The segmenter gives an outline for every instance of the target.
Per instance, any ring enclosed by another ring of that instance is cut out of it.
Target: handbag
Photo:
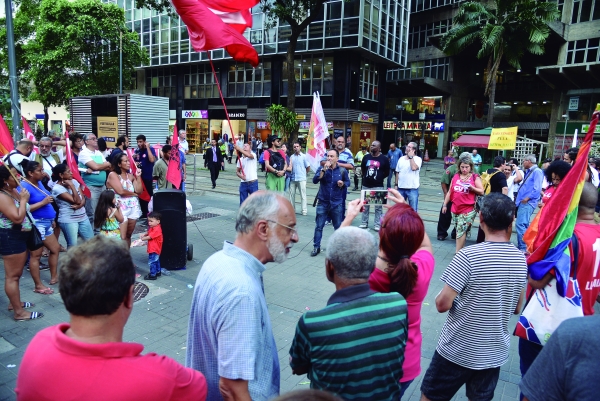
[[[554,277],[543,289],[537,289],[530,294],[529,298],[516,326],[514,334],[519,337],[532,342],[544,346],[547,342],[552,334],[563,321],[571,318],[584,316],[583,312],[581,295],[578,283],[576,279],[577,274],[578,252],[578,242],[575,235],[572,236],[572,245],[574,257],[574,275],[568,279],[566,297],[560,296],[557,291],[557,281]]]
[[[35,225],[33,219],[29,215],[29,213],[25,214],[33,226],[27,238],[26,243],[28,251],[33,251],[37,250],[43,246],[43,240],[41,234]]]

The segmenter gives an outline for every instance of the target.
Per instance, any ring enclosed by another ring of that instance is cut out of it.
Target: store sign
[[[310,122],[299,122],[299,129],[302,130],[308,130],[310,127]],[[327,126],[328,130],[334,129],[333,128],[334,125],[333,122],[326,122]]]
[[[109,148],[114,148],[118,134],[118,117],[103,117],[97,116],[97,138],[104,138]]]
[[[581,132],[584,134],[588,132],[589,128],[589,124],[583,124],[582,127]],[[600,124],[598,125],[597,125],[595,129],[594,134],[600,134]]]
[[[365,113],[361,113],[360,115],[359,113],[358,121],[361,122],[366,122],[371,123],[374,121],[372,117],[371,119],[369,115]]]
[[[246,110],[232,110],[228,112],[228,118],[232,120],[246,120]],[[224,109],[216,109],[214,110],[209,110],[209,119],[219,119],[223,120],[227,119]]]
[[[269,129],[270,127],[268,122],[262,121],[260,121],[256,123],[257,130],[258,129]]]
[[[430,131],[444,131],[444,122],[436,122],[428,121],[424,122],[418,121],[399,121],[397,125],[397,130],[412,130],[419,131],[423,130]],[[383,128],[385,130],[393,130],[395,125],[393,121],[384,121]]]
[[[433,122],[432,129],[432,131],[444,131],[444,122]]]
[[[183,118],[187,119],[190,118],[208,119],[208,110],[183,110],[182,113]]]
[[[571,111],[578,111],[579,107],[579,97],[570,97],[569,99],[569,103],[568,110]]]
[[[489,142],[488,149],[499,150],[512,150],[516,148],[516,143],[518,127],[514,127],[502,128],[493,128],[491,133]]]

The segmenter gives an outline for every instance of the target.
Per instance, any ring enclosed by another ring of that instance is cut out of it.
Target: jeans
[[[94,221],[94,214],[99,200],[100,194],[107,188],[104,186],[88,186],[91,194],[91,199],[86,199],[86,206],[85,204],[86,213],[88,217],[90,225],[93,227]]]
[[[419,195],[418,188],[414,189],[409,189],[397,188],[400,193],[406,200],[411,207],[416,211],[418,211],[418,197]]]
[[[291,179],[291,176],[286,175],[285,177],[284,192],[285,193],[287,194],[289,191]]]
[[[394,168],[390,168],[390,170],[389,174],[387,178],[387,188],[394,188],[393,183],[392,185],[392,180],[395,179],[395,166]]]
[[[318,203],[316,211],[316,224],[313,241],[315,247],[320,247],[322,237],[322,233],[327,217],[330,217],[332,220],[332,225],[336,231],[340,226],[342,221],[343,211],[343,203],[335,206],[325,205]]]
[[[255,180],[251,182],[240,182],[239,193],[240,191],[240,205],[246,200],[249,195],[257,191],[258,191],[258,180]]]
[[[382,205],[375,205],[375,210],[374,227],[380,227],[382,215]],[[362,218],[361,223],[368,226],[369,222],[369,217],[370,205],[366,204],[363,206],[364,210],[362,214]],[[361,190],[383,190],[386,188],[380,187],[371,187],[373,188],[363,186]]]
[[[67,243],[67,247],[70,248],[77,245],[78,234],[82,237],[84,241],[91,239],[94,235],[92,227],[89,221],[86,219],[79,222],[65,223],[58,223],[63,233]]]
[[[531,215],[533,214],[534,208],[530,205],[521,203],[517,208],[518,212],[516,221],[517,241],[517,245],[518,249],[522,251],[526,251],[527,247],[523,240],[523,236],[530,224]]]
[[[406,382],[400,382],[401,389],[400,398],[400,400],[403,396],[405,392],[412,383],[413,383],[414,379]]]
[[[295,205],[296,193],[300,191],[301,201],[301,211],[303,215],[307,215],[307,208],[306,187],[306,180],[302,181],[291,181],[289,191],[289,199],[295,211]]]
[[[150,268],[150,274],[151,276],[155,276],[161,272],[161,267],[159,257],[160,259],[160,255],[156,253],[149,253],[148,256],[148,264]]]

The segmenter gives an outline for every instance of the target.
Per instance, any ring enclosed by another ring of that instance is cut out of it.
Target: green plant
[[[292,134],[298,130],[298,123],[296,118],[296,114],[282,105],[273,104],[267,108],[267,121],[270,125],[273,132],[283,136],[283,140],[286,141],[291,138]]]

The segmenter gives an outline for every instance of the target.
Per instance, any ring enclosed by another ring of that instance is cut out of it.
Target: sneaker
[[[359,228],[363,229],[367,229],[368,228],[368,224],[362,223],[364,224],[359,225]]]
[[[148,274],[144,276],[144,279],[147,280],[157,280],[157,276],[155,275]]]
[[[325,227],[326,226],[331,224],[331,221],[326,221],[325,223]]]
[[[319,254],[320,252],[320,247],[314,247],[313,251],[311,252],[310,256],[313,257]]]
[[[305,216],[307,215],[307,212],[302,212],[302,215]]]
[[[372,229],[377,232],[380,231],[380,226],[376,226]]]

